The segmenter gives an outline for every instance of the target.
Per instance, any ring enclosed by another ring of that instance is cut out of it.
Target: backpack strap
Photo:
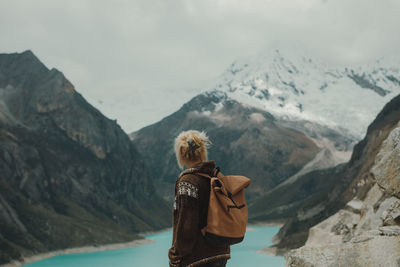
[[[209,179],[213,178],[209,175],[204,173],[197,172],[199,173],[196,173],[196,175],[204,177]]]
[[[218,167],[217,166],[214,170],[214,176],[217,177],[218,177],[218,175],[220,172],[220,168]]]

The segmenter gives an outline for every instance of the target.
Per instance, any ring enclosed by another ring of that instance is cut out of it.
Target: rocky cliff
[[[19,54],[0,54],[0,263],[42,252],[71,247],[127,241],[136,238],[138,232],[166,227],[170,224],[168,209],[164,201],[155,194],[149,172],[136,148],[116,122],[106,118],[80,95],[62,73],[55,69],[49,70],[29,51]]]
[[[295,217],[291,218],[281,229],[277,237],[277,244],[275,248],[281,253],[288,249],[302,246],[306,243],[316,243],[312,241],[307,241],[309,234],[309,229],[326,219],[345,207],[363,217],[367,208],[360,209],[364,204],[368,206],[375,200],[367,200],[373,195],[377,195],[376,188],[381,184],[385,183],[387,188],[382,191],[383,196],[379,201],[372,204],[374,213],[376,213],[380,206],[390,194],[393,196],[391,189],[396,182],[395,176],[399,174],[398,166],[394,159],[395,153],[395,138],[400,117],[400,96],[397,96],[386,105],[369,127],[365,138],[355,146],[351,159],[348,163],[334,168],[312,172],[298,178],[297,183],[301,185],[304,180],[317,179],[321,182],[326,181],[329,185],[326,189],[313,194],[309,199],[300,205]],[[366,228],[364,223],[355,223],[354,225],[343,227],[339,225],[335,228],[328,229],[324,234],[318,236],[321,243],[329,235],[329,231],[346,233],[347,229],[351,231],[360,226],[363,232]],[[292,194],[300,194],[305,190],[294,183],[285,186],[287,190],[293,189]],[[295,266],[300,265],[301,259],[295,260],[296,256],[292,259],[289,255],[289,262]],[[322,223],[319,228],[324,228],[326,224]],[[330,266],[317,264],[314,266]],[[375,228],[380,224],[375,222]],[[314,252],[314,247],[309,249]],[[310,239],[313,232],[311,230]]]
[[[370,170],[374,185],[367,192],[365,198],[361,199],[357,196],[353,199],[341,210],[317,225],[310,229],[310,233],[306,245],[301,248],[290,251],[287,256],[287,266],[391,266],[396,267],[400,265],[400,123],[392,130],[381,146],[375,158],[374,164]]]

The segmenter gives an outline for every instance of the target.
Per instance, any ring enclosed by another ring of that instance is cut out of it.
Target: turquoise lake
[[[145,236],[156,241],[150,244],[129,248],[97,252],[62,255],[24,265],[24,267],[129,267],[138,266],[159,267],[168,266],[168,259],[167,254],[168,250],[171,245],[172,231],[165,231],[152,235]],[[243,243],[231,246],[231,258],[228,262],[227,267],[258,267],[264,266],[277,267],[284,266],[284,257],[271,257],[265,254],[258,253],[256,252],[271,245],[273,236],[278,232],[279,227],[267,226],[248,226],[251,230],[247,232]]]

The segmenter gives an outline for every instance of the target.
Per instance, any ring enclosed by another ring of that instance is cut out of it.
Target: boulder
[[[394,195],[400,198],[400,126],[392,131],[387,139],[383,142],[382,147],[376,158],[376,163],[371,171],[374,176],[376,180],[378,185],[384,189],[388,194]]]
[[[391,236],[374,236],[373,238],[360,242],[350,242],[339,245],[327,245],[323,247],[313,247],[305,246],[299,249],[290,251],[286,257],[286,267],[318,267],[322,266],[327,267],[374,267],[379,266],[392,267],[396,267],[400,266],[400,238]]]

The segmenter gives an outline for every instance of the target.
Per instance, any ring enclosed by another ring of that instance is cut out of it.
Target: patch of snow
[[[253,113],[250,115],[250,119],[254,122],[259,123],[266,120],[264,116],[260,113]]]
[[[224,106],[223,102],[220,102],[216,104],[215,103],[214,112],[217,112],[221,110]]]
[[[357,199],[354,199],[350,201],[345,205],[347,206],[354,210],[359,211],[360,211],[363,205],[363,202],[361,200]]]
[[[210,116],[211,115],[211,111],[207,110],[205,110],[200,113],[205,116]]]
[[[285,57],[279,50],[272,53],[261,54],[253,58],[236,61],[218,80],[212,90],[219,90],[239,102],[265,110],[278,117],[296,120],[306,120],[319,123],[334,128],[343,128],[359,139],[363,137],[368,126],[387,102],[396,95],[400,93],[400,78],[398,64],[392,66],[383,60],[368,64],[349,67],[335,66],[328,66],[324,63],[306,56],[292,55]],[[365,80],[363,87],[380,87],[388,93],[383,96],[378,94],[373,88],[363,88],[350,77],[354,73]]]

